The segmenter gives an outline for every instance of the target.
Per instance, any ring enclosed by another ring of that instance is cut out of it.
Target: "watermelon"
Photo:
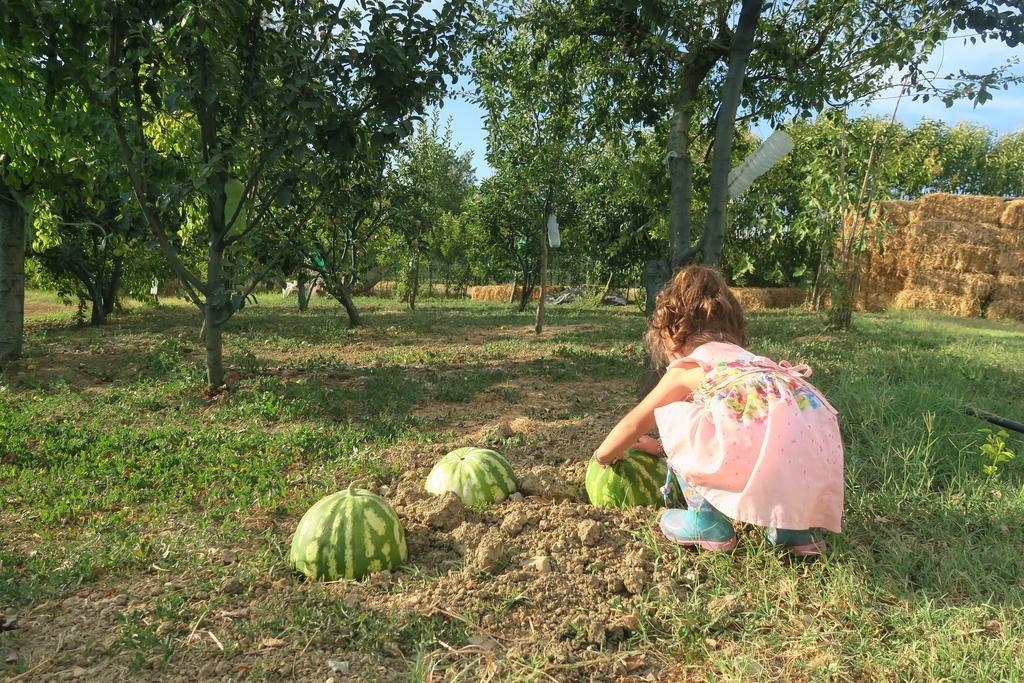
[[[586,472],[585,486],[590,502],[596,506],[622,508],[643,505],[647,506],[660,505],[664,502],[660,489],[664,484],[667,472],[667,462],[665,458],[650,455],[642,451],[630,449],[625,459],[603,468],[596,460],[591,460]]]
[[[395,512],[385,500],[369,491],[351,487],[322,498],[304,514],[293,536],[289,560],[296,570],[314,579],[334,580],[341,579],[358,579],[369,573],[393,568],[407,559],[408,554],[405,533]]]
[[[502,500],[517,490],[517,484],[510,464],[502,455],[492,450],[472,447],[464,447],[450,452],[439,461],[430,472],[425,484],[425,489],[432,494],[439,495],[449,491],[455,492],[466,506],[475,506],[494,503]]]

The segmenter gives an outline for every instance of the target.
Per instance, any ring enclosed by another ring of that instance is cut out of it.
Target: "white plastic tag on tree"
[[[781,130],[775,130],[759,147],[730,172],[728,180],[728,190],[730,198],[734,199],[739,196],[751,186],[755,180],[766,172],[794,148],[794,141],[788,134]]]
[[[560,245],[560,236],[559,227],[556,215],[553,212],[548,215],[547,224],[548,243],[551,248],[558,248]]]

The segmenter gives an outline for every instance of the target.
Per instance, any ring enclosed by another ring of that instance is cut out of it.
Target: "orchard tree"
[[[540,292],[535,329],[538,334],[542,331],[548,256],[547,224],[565,194],[570,173],[569,160],[573,146],[579,143],[585,112],[585,79],[576,56],[583,41],[579,36],[554,34],[545,23],[552,13],[548,0],[512,0],[493,7],[487,15],[477,43],[473,65],[478,88],[478,100],[486,110],[488,160],[494,168],[517,168],[518,173],[527,183],[527,205],[533,209],[532,225],[537,226],[527,234],[527,240],[539,242],[541,255]],[[524,272],[524,298],[526,294],[528,275]]]
[[[322,151],[347,159],[368,145],[394,145],[407,131],[409,118],[436,99],[446,86],[445,77],[461,59],[459,35],[467,13],[464,2],[450,2],[428,19],[417,1],[397,0],[347,8],[340,3],[231,0],[132,4],[99,0],[70,3],[24,3],[15,7],[15,31],[6,24],[4,35],[25,35],[15,58],[37,69],[39,96],[18,106],[23,128],[50,91],[43,87],[53,81],[103,112],[102,124],[113,129],[142,219],[183,288],[202,314],[208,386],[214,392],[223,384],[222,327],[276,263],[260,255],[287,251],[278,247],[294,227],[281,218],[304,215],[310,207],[293,206],[293,185],[313,179],[309,161]],[[360,117],[370,111],[384,123],[371,140],[361,137]],[[94,123],[82,117],[78,134],[84,137]],[[63,142],[63,128],[45,133]]]
[[[596,280],[603,285],[597,300],[602,300],[616,282],[623,284],[641,279],[638,267],[658,253],[658,236],[664,233],[666,180],[662,161],[663,137],[659,131],[648,130],[629,135],[609,136],[573,150],[570,162],[572,173],[569,178],[567,207],[573,228],[564,235],[563,264],[567,263],[588,283]]]
[[[977,2],[962,0],[884,0],[846,3],[818,0],[766,3],[762,0],[654,2],[633,6],[607,0],[575,0],[564,10],[552,9],[546,25],[552,33],[589,36],[575,56],[597,73],[604,88],[594,91],[591,102],[604,125],[617,130],[627,123],[655,124],[670,121],[665,157],[671,180],[667,256],[648,263],[645,279],[650,301],[674,268],[698,257],[710,265],[721,265],[725,233],[728,181],[736,123],[742,120],[763,119],[777,124],[793,112],[807,115],[831,105],[865,98],[889,86],[888,76],[894,69],[904,69],[913,94],[951,100],[966,96],[980,103],[990,98],[992,89],[1012,76],[997,68],[986,74],[959,73],[945,78],[922,71],[922,65],[941,42],[955,31],[967,30],[982,40],[997,39],[1016,45],[1022,33],[1022,16],[996,0]],[[706,209],[699,240],[693,240],[693,192],[694,144],[703,132],[713,133]]]
[[[154,248],[150,248],[149,234],[130,191],[122,162],[110,129],[101,127],[97,134],[80,142],[76,164],[85,172],[76,174],[68,173],[49,175],[47,186],[34,193],[32,231],[29,256],[39,267],[37,271],[67,304],[77,300],[80,311],[91,305],[91,325],[102,325],[114,309],[125,286],[137,298],[146,299],[153,279],[167,275]]]
[[[474,184],[474,176],[471,153],[461,152],[453,141],[450,124],[441,131],[437,113],[420,124],[416,133],[399,152],[396,161],[390,199],[391,209],[389,219],[393,230],[402,237],[406,248],[407,262],[401,278],[402,296],[408,303],[410,309],[415,310],[420,283],[421,264],[424,257],[431,255],[436,231],[441,227],[446,216],[459,213]]]
[[[444,270],[445,295],[453,291],[464,294],[471,281],[493,281],[494,253],[488,242],[488,237],[479,219],[479,209],[480,193],[475,187],[463,204],[463,210],[456,214],[450,213],[443,215],[439,226],[435,231],[431,241],[432,255]]]
[[[33,217],[33,203],[38,193],[60,193],[66,183],[87,183],[93,171],[83,162],[82,148],[85,142],[97,136],[97,111],[62,78],[62,62],[57,53],[60,37],[80,39],[85,29],[74,17],[66,16],[61,20],[44,14],[37,3],[24,0],[9,0],[0,14],[0,363],[21,354],[24,311],[25,253]]]
[[[140,276],[138,265],[146,263],[141,257],[133,264],[133,252],[143,252],[146,233],[139,216],[131,214],[130,195],[122,205],[116,185],[96,188],[100,190],[114,188],[114,193],[92,195],[85,186],[74,187],[70,182],[60,194],[36,197],[33,241],[29,253],[42,267],[59,296],[67,302],[75,300],[82,309],[88,302],[91,306],[91,325],[102,325],[114,310],[126,271]],[[147,289],[153,274],[140,273]],[[128,208],[130,212],[122,213],[122,208]]]
[[[89,101],[101,103],[114,130],[135,197],[147,227],[184,290],[203,315],[208,387],[214,392],[223,384],[222,327],[275,264],[248,257],[257,247],[271,252],[292,227],[277,220],[292,203],[292,184],[310,179],[306,161],[322,150],[346,158],[367,144],[393,144],[402,137],[408,118],[438,96],[445,87],[444,77],[460,59],[458,35],[467,11],[463,2],[452,2],[428,19],[417,2],[398,0],[345,9],[340,3],[231,0],[134,4],[98,1],[28,7],[24,19],[42,36],[29,60],[44,60],[54,52],[53,69],[61,79],[73,81]],[[359,117],[369,111],[390,123],[374,140],[360,139]]]
[[[292,238],[292,245],[302,270],[316,273],[327,292],[345,308],[351,328],[361,325],[362,319],[353,299],[354,288],[361,285],[371,287],[375,283],[372,266],[365,261],[374,239],[386,224],[390,208],[388,197],[392,177],[385,149],[370,149],[364,159],[348,161],[343,174],[329,167],[333,162],[330,157],[323,158],[323,174],[312,184],[305,187],[306,191],[315,196],[305,200],[316,209],[310,218],[309,227]]]
[[[541,263],[541,243],[537,236],[539,231],[537,189],[527,167],[499,162],[491,176],[482,181],[476,201],[472,204],[473,216],[482,233],[486,235],[493,254],[490,279],[497,279],[501,273],[512,278],[511,303],[516,291],[516,285],[520,284],[518,310],[525,311],[537,282]]]

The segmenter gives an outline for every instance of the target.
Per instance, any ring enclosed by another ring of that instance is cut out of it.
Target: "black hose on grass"
[[[977,417],[999,426],[1022,433],[1024,433],[1024,423],[1017,422],[995,414],[980,410],[971,406],[965,406],[964,411],[966,414]]]

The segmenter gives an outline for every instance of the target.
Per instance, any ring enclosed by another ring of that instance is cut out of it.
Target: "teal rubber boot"
[[[766,539],[770,545],[782,547],[794,555],[806,557],[820,555],[827,552],[828,547],[824,539],[824,531],[814,528],[803,531],[769,528],[766,531]]]
[[[729,518],[706,503],[699,509],[668,509],[663,512],[659,521],[661,531],[669,540],[681,546],[698,547],[710,551],[731,551],[737,543],[735,531]]]

